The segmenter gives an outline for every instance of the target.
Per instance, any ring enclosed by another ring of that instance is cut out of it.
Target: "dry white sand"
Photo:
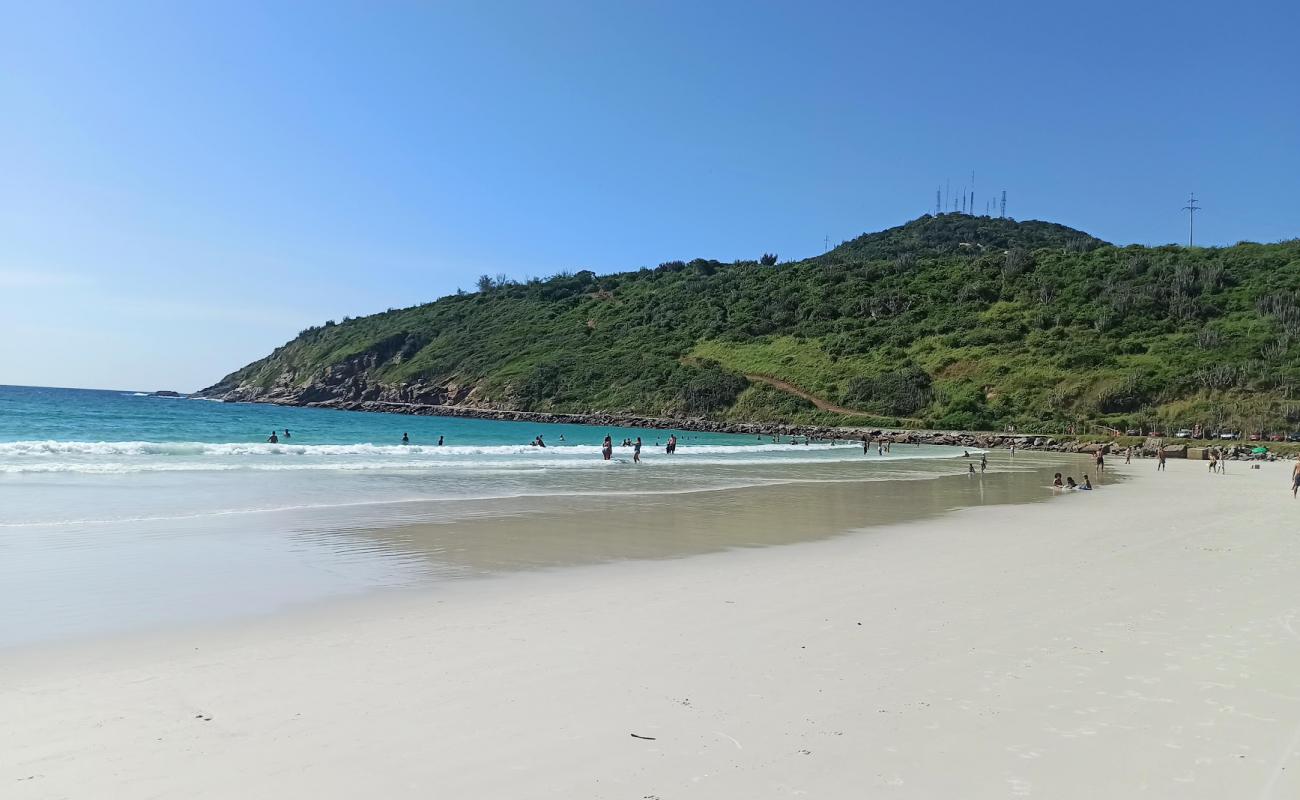
[[[1035,505],[968,509],[937,519],[800,545],[517,575],[248,623],[0,655],[0,798],[500,798],[1035,797],[1300,798],[1300,505],[1287,491],[1288,465],[1230,465],[1228,476],[1207,476],[1201,463],[1171,462],[1163,475],[1149,461],[1134,465],[1132,482]]]

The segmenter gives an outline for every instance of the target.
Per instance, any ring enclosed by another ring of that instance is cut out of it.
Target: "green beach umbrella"
[[[1259,446],[1261,447],[1256,447],[1251,450],[1252,454],[1266,454],[1269,450],[1265,447]]]

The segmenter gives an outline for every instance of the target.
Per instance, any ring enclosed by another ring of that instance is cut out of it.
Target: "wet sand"
[[[1165,474],[1148,462],[1132,465],[1132,480],[1044,503],[978,507],[817,541],[693,556],[519,572],[244,623],[11,652],[0,663],[0,782],[5,797],[471,797],[482,798],[1029,797],[1288,798],[1300,795],[1300,598],[1300,544],[1285,463],[1208,476],[1202,463],[1171,461]]]
[[[1036,454],[994,455],[989,474],[968,478],[965,459],[879,460],[818,465],[730,467],[740,478],[773,482],[761,486],[681,492],[653,491],[628,480],[628,491],[538,495],[498,499],[380,503],[351,509],[309,508],[281,512],[207,515],[67,526],[4,527],[0,565],[0,651],[36,643],[247,618],[372,592],[438,586],[446,582],[513,572],[643,558],[671,558],[738,548],[785,544],[829,537],[864,527],[925,518],[972,505],[1040,501],[1050,498],[1051,472],[1083,465],[1083,458]],[[122,493],[137,481],[123,477]]]

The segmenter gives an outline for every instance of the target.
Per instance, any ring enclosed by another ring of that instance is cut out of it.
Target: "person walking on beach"
[[[1094,456],[1094,460],[1097,471],[1100,473],[1104,472],[1104,449],[1098,449]]]
[[[1133,451],[1133,447],[1131,445],[1126,448],[1125,455],[1125,464],[1130,464],[1132,456]]]
[[[1300,460],[1293,466],[1292,477],[1292,487],[1293,499],[1297,498],[1297,492],[1300,491]]]
[[[1157,471],[1165,471],[1166,467],[1166,455],[1162,445],[1157,451]]]
[[[604,439],[602,447],[602,452],[603,460],[609,461],[611,459],[613,446],[611,436],[607,435]]]
[[[274,444],[280,442],[275,430],[273,430],[270,435],[267,441]]]
[[[635,441],[634,446],[633,459],[634,463],[640,463],[640,456],[642,445],[641,437],[638,436]]]

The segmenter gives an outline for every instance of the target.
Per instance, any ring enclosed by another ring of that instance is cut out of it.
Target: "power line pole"
[[[1194,235],[1194,213],[1202,209],[1197,206],[1197,201],[1193,192],[1190,196],[1188,203],[1182,210],[1187,211],[1189,215],[1189,248],[1193,247]]]
[[[830,248],[829,247],[829,235],[824,236],[824,252],[828,252]]]

